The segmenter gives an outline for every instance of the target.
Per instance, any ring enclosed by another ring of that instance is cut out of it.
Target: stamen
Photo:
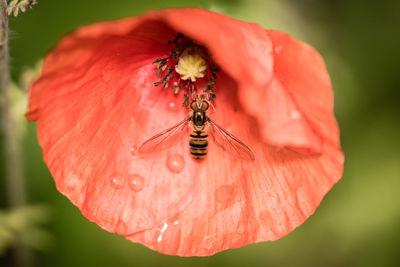
[[[212,101],[216,96],[213,89],[216,83],[218,68],[204,48],[178,33],[173,40],[168,41],[168,44],[171,45],[171,50],[168,57],[156,59],[152,64],[157,64],[156,75],[162,77],[160,81],[154,83],[155,87],[161,85],[164,89],[169,88],[169,82],[173,83],[171,87],[174,94],[178,94],[180,90],[184,90],[184,99],[183,106],[188,107],[191,99],[196,99],[199,95],[208,101]],[[196,80],[204,78],[206,83],[205,87],[201,88],[196,87],[200,84]]]
[[[178,94],[180,90],[180,87],[178,82],[174,82],[173,86],[172,90],[173,89],[174,94]]]
[[[183,106],[187,107],[189,104],[189,95],[188,94],[184,94],[184,99]]]

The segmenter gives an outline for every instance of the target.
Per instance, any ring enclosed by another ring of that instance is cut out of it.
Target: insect
[[[188,125],[191,125],[190,138],[189,137],[190,152],[195,159],[202,159],[207,155],[208,139],[208,134],[210,134],[215,142],[217,144],[229,153],[237,157],[248,160],[254,160],[254,155],[250,148],[237,138],[221,127],[216,124],[213,120],[208,117],[207,111],[209,107],[209,103],[201,97],[197,97],[190,103],[191,115],[177,124],[161,132],[147,140],[140,146],[139,151],[141,153],[150,153],[163,150],[169,147],[180,133],[184,133]]]

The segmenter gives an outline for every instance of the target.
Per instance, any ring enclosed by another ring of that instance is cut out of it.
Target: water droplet
[[[119,189],[123,187],[125,183],[125,179],[119,174],[116,174],[112,175],[111,179],[111,183],[112,187],[117,188],[115,189]]]
[[[81,183],[78,175],[74,174],[70,175],[66,180],[66,185],[70,190],[72,189],[76,189],[80,187],[81,185]]]
[[[219,202],[226,203],[231,201],[234,195],[234,189],[232,185],[222,185],[216,190],[215,195],[217,201]]]
[[[178,221],[174,221],[174,223],[172,224],[176,225],[180,222]]]
[[[107,71],[103,71],[102,76],[102,80],[105,82],[109,82],[111,78],[111,73]]]
[[[276,53],[280,53],[282,51],[283,47],[280,45],[275,47],[275,51]]]
[[[168,225],[166,221],[163,225],[163,226],[157,239],[158,242],[161,242],[162,240],[162,238],[163,234],[168,227]]]
[[[295,120],[299,118],[300,118],[301,115],[298,111],[294,110],[290,113],[292,114],[290,115],[293,120]]]
[[[169,155],[167,159],[167,166],[170,171],[174,173],[180,173],[183,169],[185,164],[184,159],[182,155]]]
[[[138,151],[136,147],[133,146],[129,148],[130,154],[133,156],[137,156],[137,153]]]
[[[144,178],[138,174],[134,174],[129,176],[129,185],[132,190],[136,192],[138,192],[142,190],[144,186]]]
[[[168,108],[168,111],[172,112],[177,110],[178,109],[178,105],[174,102],[170,101],[172,102],[168,103],[167,110]]]

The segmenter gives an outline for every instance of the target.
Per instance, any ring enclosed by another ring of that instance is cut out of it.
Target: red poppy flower
[[[315,210],[324,196],[342,175],[343,157],[339,142],[339,132],[333,113],[333,97],[329,78],[322,59],[313,48],[282,33],[201,9],[184,8],[163,10],[142,17],[95,24],[81,28],[65,37],[45,59],[41,76],[31,87],[28,120],[37,121],[38,135],[45,160],[54,178],[58,190],[70,199],[81,211],[83,215],[103,228],[163,253],[185,256],[203,256],[256,242],[279,239],[303,223]],[[209,117],[245,143],[254,153],[254,160],[245,160],[226,151],[211,140],[206,159],[193,159],[189,152],[189,131],[165,150],[156,153],[142,154],[138,152],[138,147],[150,137],[188,117],[188,109],[181,106],[183,96],[191,86],[204,89],[205,83],[212,85],[212,91],[208,91],[209,101],[215,110]],[[185,53],[185,45],[191,49],[201,49],[200,58],[204,59],[194,74],[188,70],[185,77],[182,73],[187,66],[175,66]],[[212,64],[218,67],[219,73],[213,72]],[[170,42],[179,34],[183,39]]]

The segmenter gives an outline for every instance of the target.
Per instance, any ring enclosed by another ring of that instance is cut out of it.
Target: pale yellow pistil
[[[181,79],[186,80],[190,79],[193,83],[197,80],[195,79],[201,78],[205,76],[205,71],[207,68],[207,63],[201,55],[190,49],[190,50],[184,52],[180,58],[179,59],[178,63],[175,68],[176,72],[181,75]]]

